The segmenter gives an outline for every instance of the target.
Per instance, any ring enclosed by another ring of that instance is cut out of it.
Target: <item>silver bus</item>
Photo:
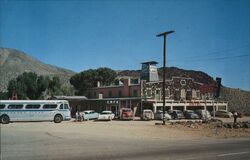
[[[70,107],[68,101],[64,100],[0,100],[0,122],[4,124],[6,124],[10,122],[21,121],[54,121],[55,123],[59,123],[64,120],[70,120],[71,118]]]

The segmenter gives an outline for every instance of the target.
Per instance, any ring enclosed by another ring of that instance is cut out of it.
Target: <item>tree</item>
[[[35,73],[29,72],[30,73],[24,72],[23,74],[18,76],[17,78],[10,81],[9,80],[8,89],[8,97],[12,97],[13,92],[17,93],[19,99],[41,99],[45,91],[49,90],[51,95],[59,94],[57,95],[63,94],[63,92],[61,89],[61,85],[59,77],[53,77],[52,80],[47,76],[39,76]]]
[[[4,100],[8,99],[8,93],[6,92],[0,92],[0,100]]]
[[[57,77],[53,77],[51,81],[49,83],[49,87],[48,87],[51,92],[52,95],[56,94],[56,95],[60,94],[60,87],[61,85],[59,77],[55,76]]]
[[[103,85],[110,85],[115,80],[116,76],[116,72],[109,68],[105,68],[99,68],[95,70],[91,69],[78,73],[71,77],[70,82],[73,85],[77,92],[75,93],[78,95],[85,95],[88,89],[95,87],[98,81]]]

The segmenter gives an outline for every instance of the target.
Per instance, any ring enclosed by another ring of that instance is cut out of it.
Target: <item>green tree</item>
[[[39,76],[35,73],[30,72],[28,73],[26,72],[21,75],[20,74],[17,78],[10,81],[9,80],[8,89],[8,97],[12,97],[13,92],[17,93],[19,99],[38,99],[42,98],[43,94],[46,90],[49,90],[50,95],[59,95],[63,93],[62,88],[61,90],[61,85],[59,77],[53,77],[52,80],[47,76]]]
[[[96,85],[98,81],[103,85],[108,85],[115,81],[116,76],[116,72],[109,68],[104,67],[106,68],[99,68],[95,70],[91,69],[78,73],[71,77],[70,82],[74,87],[77,95],[86,95],[86,91],[91,88],[96,86]]]
[[[9,99],[8,94],[8,92],[0,92],[0,100],[5,100]]]

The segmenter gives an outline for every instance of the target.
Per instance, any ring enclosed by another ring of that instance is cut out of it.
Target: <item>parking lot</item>
[[[153,159],[152,155],[159,156],[158,159],[165,159],[165,152],[172,159],[184,159],[179,155],[173,155],[169,151],[171,148],[176,150],[172,152],[181,152],[181,150],[189,149],[201,144],[214,145],[220,138],[221,143],[235,143],[234,140],[230,141],[226,140],[221,141],[221,137],[211,136],[205,136],[195,129],[182,127],[184,128],[171,126],[168,122],[166,126],[154,125],[161,122],[159,121],[141,121],[137,120],[133,121],[123,121],[115,120],[113,121],[87,121],[81,122],[67,121],[57,124],[50,122],[18,122],[5,125],[1,125],[1,152],[2,160],[22,159],[26,160],[45,159],[128,159]],[[201,158],[202,154],[198,154],[197,157]],[[192,156],[195,152],[185,156]],[[237,139],[237,143],[242,140]],[[249,137],[245,137],[249,140],[250,134]]]

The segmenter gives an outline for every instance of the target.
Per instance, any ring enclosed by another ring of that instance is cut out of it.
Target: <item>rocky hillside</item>
[[[9,80],[16,78],[16,77],[24,72],[34,72],[38,74],[38,75],[59,76],[63,84],[69,84],[69,78],[75,73],[72,71],[68,70],[57,67],[51,65],[45,64],[38,60],[34,58],[29,56],[25,53],[17,50],[4,48],[0,48],[0,92],[2,92],[6,91]]]
[[[246,113],[249,115],[250,115],[250,93],[249,91],[245,91],[238,89],[229,88],[225,87],[222,87],[220,95],[221,95],[221,100],[228,101],[229,110],[232,111],[236,110],[239,111]]]
[[[203,83],[206,84],[211,84],[216,83],[214,79],[212,77],[205,73],[201,71],[187,70],[182,69],[175,67],[167,67],[166,70],[166,77],[167,79],[171,79],[173,77],[181,77],[192,78],[197,82]],[[119,71],[117,72],[118,76],[125,76],[136,77],[140,77],[141,70],[124,70],[123,71]],[[159,79],[162,79],[162,73],[163,69],[161,68],[158,69]]]

